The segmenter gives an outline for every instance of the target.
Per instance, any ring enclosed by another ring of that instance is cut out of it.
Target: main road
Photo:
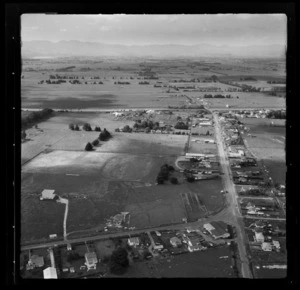
[[[248,257],[245,246],[246,244],[246,236],[241,215],[239,209],[236,190],[232,179],[229,161],[228,158],[222,136],[222,132],[221,127],[217,113],[213,112],[214,121],[215,125],[215,133],[219,155],[220,166],[221,166],[223,173],[222,178],[224,183],[224,187],[227,192],[228,206],[234,218],[237,236],[236,240],[238,248],[240,260],[241,260],[241,270],[243,278],[253,278],[249,263]]]

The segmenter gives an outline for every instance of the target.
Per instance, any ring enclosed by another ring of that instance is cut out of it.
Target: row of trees
[[[105,130],[107,129],[105,127],[102,132],[99,135],[99,137],[90,143],[90,142],[87,143],[85,147],[85,151],[91,151],[93,150],[93,146],[97,146],[99,143],[99,141],[106,141],[112,137],[109,131]]]
[[[276,110],[277,111],[272,111],[268,112],[266,116],[267,118],[280,119],[286,119],[286,111]]]
[[[34,112],[30,112],[26,117],[22,118],[22,127],[25,127],[33,123],[39,122],[43,120],[48,118],[53,115],[53,110],[49,108],[42,109],[44,110]]]
[[[206,94],[205,93],[204,98],[232,98],[232,97],[229,93],[229,95],[216,94],[214,95],[210,94]]]
[[[114,84],[128,85],[131,83],[129,82],[125,82],[117,81],[119,82],[114,82]]]
[[[75,125],[71,123],[70,125],[69,123],[69,128],[70,130],[74,130],[79,131],[80,129],[78,125],[79,124],[75,124]],[[91,125],[89,123],[85,123],[82,128],[83,130],[88,131],[92,131]],[[101,132],[101,128],[99,126],[95,126],[94,131],[98,131]]]

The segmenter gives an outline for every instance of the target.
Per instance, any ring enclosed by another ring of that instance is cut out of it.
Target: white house
[[[264,237],[263,233],[259,232],[255,232],[255,241],[259,243],[263,243],[264,241]]]
[[[262,250],[265,251],[272,251],[272,247],[271,243],[263,242],[261,245]]]
[[[129,238],[128,241],[128,245],[131,246],[135,247],[139,245],[140,242],[138,237],[132,237],[134,238]]]
[[[97,256],[95,252],[89,252],[85,254],[85,262],[86,260],[85,265],[86,265],[88,270],[92,269],[96,269],[96,266],[98,262]]]

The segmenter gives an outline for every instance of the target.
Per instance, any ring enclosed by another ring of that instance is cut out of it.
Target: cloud
[[[60,29],[60,32],[66,32],[68,30],[66,29]]]

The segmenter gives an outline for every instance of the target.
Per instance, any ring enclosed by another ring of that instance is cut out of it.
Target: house
[[[155,243],[153,247],[154,250],[162,250],[164,248],[162,244],[156,243]]]
[[[181,245],[182,244],[181,240],[177,237],[173,237],[170,239],[170,243],[173,247],[177,247]]]
[[[196,237],[189,237],[188,240],[188,249],[190,252],[199,251],[203,248],[200,244],[199,241],[200,240]]]
[[[255,237],[254,237],[256,242],[261,243],[265,242],[264,241],[264,237],[263,233],[259,232],[256,232],[255,230]]]
[[[43,270],[44,279],[58,279],[57,274],[56,268],[52,267],[49,267]]]
[[[229,235],[228,230],[227,224],[221,221],[216,222],[214,221],[210,223],[212,224],[211,225],[214,229],[210,232],[214,239],[226,238],[230,237],[230,233]]]
[[[46,189],[42,191],[42,195],[40,199],[41,200],[48,199],[52,200],[58,195],[54,194],[55,190],[52,190]]]
[[[98,262],[97,256],[95,252],[89,252],[85,254],[85,262],[86,260],[85,265],[86,265],[88,270],[92,269],[96,269],[96,265]]]
[[[205,230],[209,232],[214,238],[215,239],[223,238],[227,238],[231,235],[227,232],[227,226],[225,223],[221,222],[211,222],[213,223],[208,223],[203,226]]]
[[[261,245],[262,250],[265,251],[272,251],[272,247],[271,243],[263,242]]]
[[[29,266],[33,268],[36,267],[43,267],[44,265],[44,258],[41,256],[36,255],[32,255],[29,260],[28,263]]]
[[[140,242],[138,237],[131,237],[133,238],[129,238],[128,241],[128,245],[131,246],[135,247],[139,245]]]

